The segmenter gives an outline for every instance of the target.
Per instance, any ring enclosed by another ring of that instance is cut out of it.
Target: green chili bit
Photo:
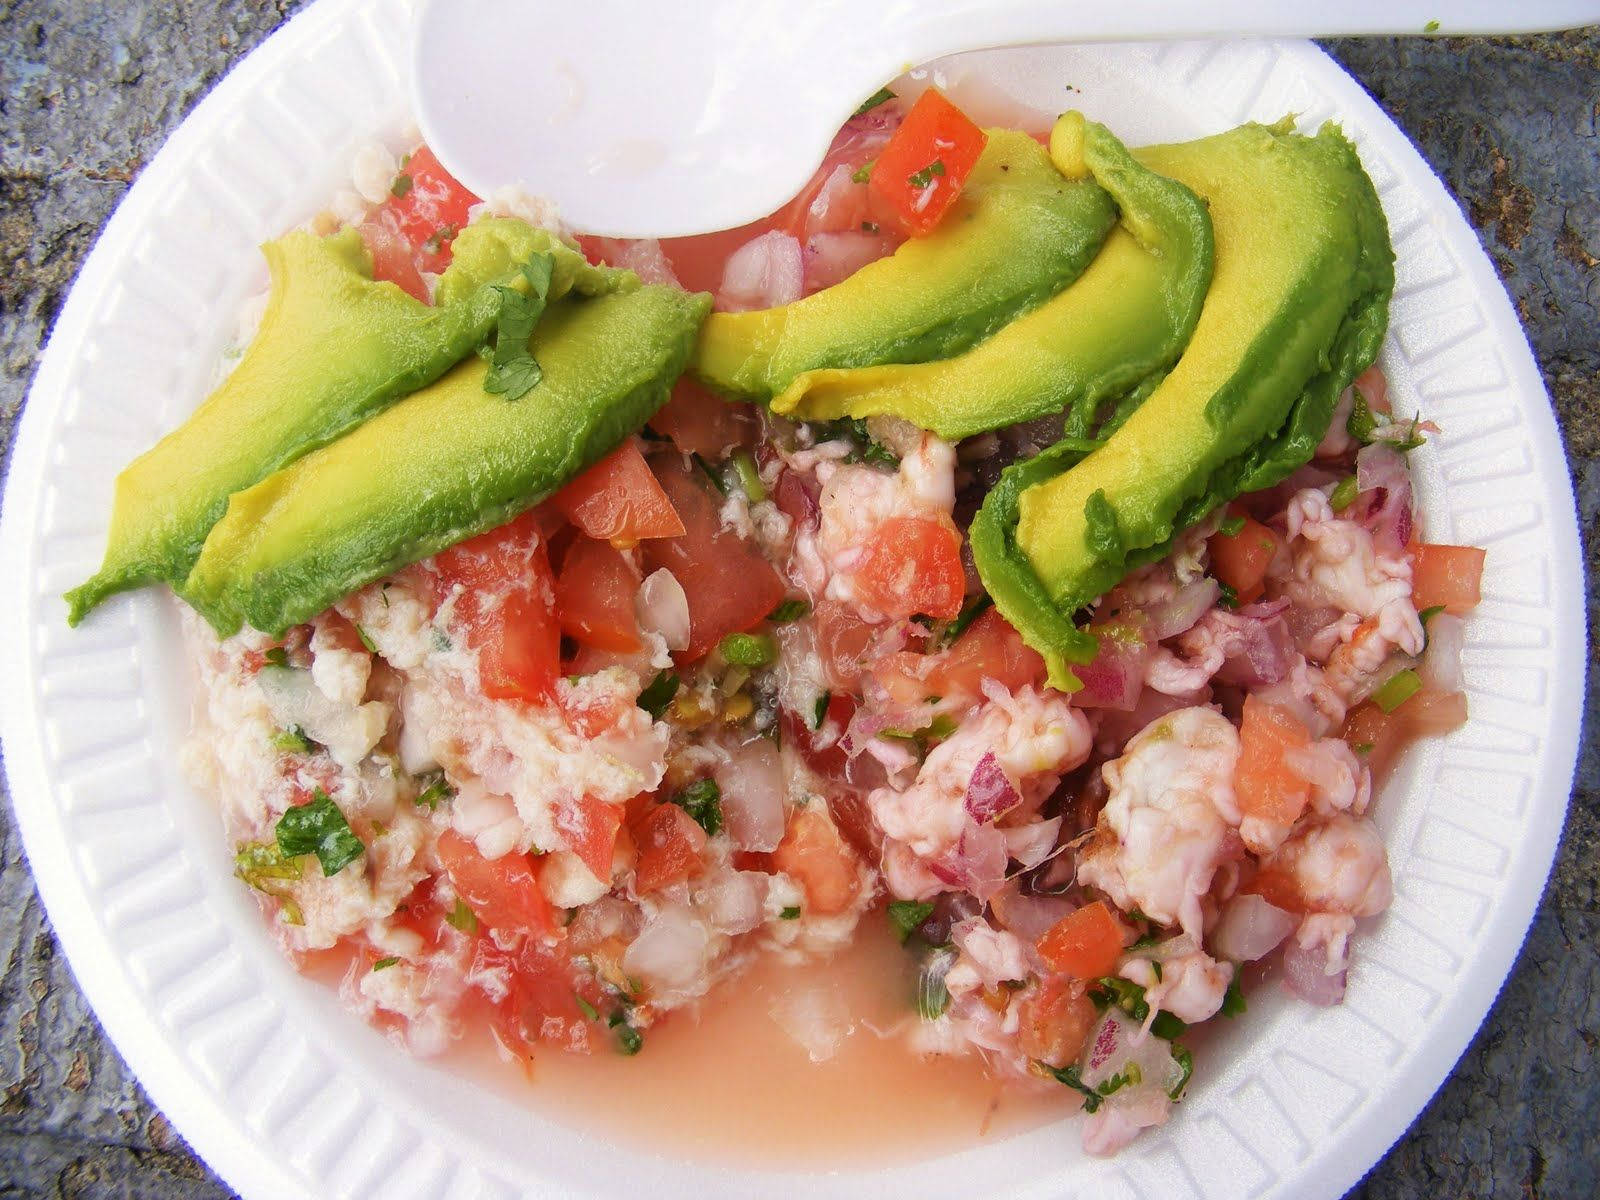
[[[725,636],[719,644],[719,650],[728,664],[755,668],[765,666],[775,661],[777,657],[777,647],[773,637],[763,634],[733,633]]]
[[[682,807],[702,828],[708,836],[716,836],[724,826],[720,800],[720,788],[713,779],[701,779],[691,784],[671,797],[670,802]]]
[[[681,685],[680,676],[669,670],[662,670],[640,693],[637,699],[637,706],[644,710],[654,719],[660,719],[676,695]]]
[[[1420,690],[1422,685],[1420,678],[1414,670],[1404,669],[1389,677],[1372,695],[1373,701],[1386,713],[1392,713]]]
[[[808,600],[801,598],[788,598],[783,601],[768,614],[767,621],[777,624],[790,623],[801,619],[811,612],[812,606]]]
[[[923,925],[932,914],[934,907],[933,902],[922,902],[898,900],[890,902],[887,908],[887,914],[902,945],[906,944],[911,936]]]

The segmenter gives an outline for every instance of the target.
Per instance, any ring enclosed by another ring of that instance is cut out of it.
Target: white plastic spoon
[[[420,130],[445,167],[480,196],[508,184],[554,200],[570,226],[610,237],[675,236],[731,228],[770,213],[798,192],[825,153],[835,131],[864,99],[908,67],[959,51],[1022,44],[1214,37],[1508,32],[1570,27],[1600,21],[1600,0],[1348,0],[1333,6],[1258,0],[696,0],[420,0],[415,29],[414,93]]]

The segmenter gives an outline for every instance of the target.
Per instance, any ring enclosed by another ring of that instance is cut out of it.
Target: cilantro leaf
[[[678,692],[681,682],[680,678],[676,673],[663,669],[639,694],[636,703],[654,719],[660,719]]]
[[[912,188],[924,188],[929,186],[935,177],[944,176],[947,170],[941,159],[935,159],[925,167],[909,175],[907,181]]]
[[[291,856],[314,854],[318,859],[325,876],[332,876],[363,855],[366,848],[363,842],[353,833],[345,817],[328,794],[319,788],[309,803],[290,808],[280,818],[275,829],[276,842],[284,855]]]
[[[724,826],[720,800],[720,788],[713,779],[700,779],[672,796],[670,802],[682,807],[702,828],[708,836],[716,836]]]
[[[544,311],[555,259],[549,254],[537,254],[522,266],[522,273],[529,286],[528,295],[507,285],[497,288],[501,298],[494,348],[483,389],[512,401],[518,400],[539,383],[543,371],[529,349],[532,333]]]
[[[781,602],[768,615],[767,620],[775,624],[788,623],[798,620],[809,614],[812,606],[808,600],[801,598],[788,598]]]
[[[397,956],[386,956],[373,962],[370,969],[375,972],[386,969],[398,964],[400,960]]]
[[[832,698],[831,691],[824,691],[818,697],[815,704],[813,714],[813,729],[820,730],[826,719]]]
[[[1247,1004],[1242,990],[1239,970],[1236,968],[1225,992],[1220,1011],[1223,1016],[1231,1018],[1247,1012]]]
[[[801,908],[798,906],[786,906],[780,913],[780,919],[785,920],[793,920],[798,919],[801,915]]]
[[[1073,1064],[1059,1069],[1044,1063],[1040,1063],[1057,1081],[1081,1094],[1084,1099],[1084,1112],[1092,1114],[1098,1110],[1103,1098],[1096,1090],[1088,1087],[1083,1083],[1077,1067]]]
[[[907,943],[911,935],[924,924],[934,911],[934,903],[898,900],[890,902],[887,908],[888,916],[896,931],[901,944]]]

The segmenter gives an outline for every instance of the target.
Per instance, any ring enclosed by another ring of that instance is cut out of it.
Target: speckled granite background
[[[1590,631],[1594,640],[1600,533],[1600,125],[1600,32],[1534,38],[1341,41],[1328,46],[1412,137],[1463,206],[1516,302],[1561,418],[1587,544]],[[301,7],[295,0],[192,0],[101,4],[96,0],[0,0],[0,472],[6,466],[12,427],[54,317],[87,250],[133,179],[199,97],[240,57]],[[1560,859],[1519,963],[1483,1029],[1431,1105],[1351,1197],[1450,1197],[1589,1198],[1600,1194],[1600,1054],[1600,964],[1596,872],[1600,809],[1600,756],[1591,738],[1585,744]],[[81,998],[37,900],[7,803],[0,808],[0,1197],[208,1198],[228,1195],[145,1097]],[[1586,723],[1595,729],[1597,687],[1591,671]]]

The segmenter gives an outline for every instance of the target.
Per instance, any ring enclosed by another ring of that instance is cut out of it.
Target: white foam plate
[[[1134,142],[1186,137],[1295,111],[1306,128],[1336,117],[1358,144],[1390,219],[1400,266],[1384,363],[1402,410],[1420,409],[1444,428],[1414,460],[1428,538],[1488,546],[1484,604],[1470,622],[1465,667],[1472,717],[1465,729],[1412,752],[1377,804],[1397,882],[1394,907],[1360,939],[1346,1003],[1319,1011],[1264,995],[1216,1041],[1176,1119],[1108,1163],[1081,1157],[1075,1130],[1051,1128],[914,1165],[795,1178],[668,1160],[554,1122],[460,1076],[407,1059],[278,958],[252,901],[234,879],[215,811],[182,783],[175,761],[189,702],[171,601],[152,592],[112,601],[76,632],[66,628],[61,594],[99,564],[115,473],[200,401],[241,301],[265,282],[257,245],[316,210],[344,180],[356,145],[404,127],[408,0],[324,0],[293,20],[216,87],[149,166],[112,219],[63,309],[20,422],[0,529],[0,707],[11,789],[37,883],[79,980],[107,1030],[155,1100],[218,1173],[247,1197],[441,1197],[645,1193],[661,1198],[805,1194],[823,1196],[1335,1197],[1356,1181],[1418,1114],[1479,1026],[1517,954],[1550,866],[1570,791],[1585,663],[1579,547],[1564,455],[1531,353],[1494,272],[1456,206],[1402,134],[1334,63],[1308,43],[1253,43],[1039,49],[988,53],[973,60],[1008,90],[1048,112],[1078,105]]]

